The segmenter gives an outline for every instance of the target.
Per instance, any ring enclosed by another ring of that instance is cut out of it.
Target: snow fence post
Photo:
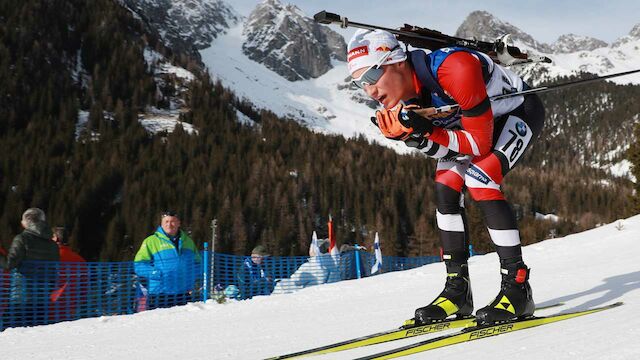
[[[209,275],[209,257],[208,242],[204,242],[203,263],[203,303],[207,301],[209,296],[208,292],[209,286],[208,287]]]
[[[359,248],[358,244],[355,244],[355,249],[354,253],[356,266],[356,271],[357,279],[360,279],[361,277],[361,267],[359,253],[360,246]]]

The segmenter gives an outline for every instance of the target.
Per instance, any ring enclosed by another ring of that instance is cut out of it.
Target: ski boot
[[[521,319],[532,316],[536,307],[532,297],[532,290],[528,282],[530,270],[520,258],[516,262],[507,262],[501,261],[501,270],[502,276],[501,289],[495,300],[485,307],[480,309],[476,312],[476,320],[479,325],[486,325],[499,323],[517,319]]]
[[[415,314],[415,325],[422,325],[441,321],[452,315],[456,315],[459,318],[470,316],[473,311],[473,302],[468,270],[467,264],[451,264],[447,263],[447,271],[448,269],[447,279],[444,290],[440,294],[432,303],[424,307],[416,309]]]

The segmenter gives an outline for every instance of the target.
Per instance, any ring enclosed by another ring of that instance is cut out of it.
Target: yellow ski
[[[418,353],[438,348],[488,337],[525,329],[595,313],[620,306],[622,302],[612,304],[583,311],[572,312],[544,317],[535,317],[494,325],[474,326],[467,328],[455,333],[434,338],[406,346],[372,355],[360,358],[357,360],[390,359]]]
[[[307,356],[331,353],[397,340],[459,328],[466,328],[475,325],[475,317],[471,316],[463,319],[452,319],[425,325],[417,326],[413,325],[413,319],[407,320],[401,328],[377,333],[336,343],[302,351],[274,357],[265,360],[273,360],[297,358]],[[542,310],[563,305],[563,303],[557,303],[550,305],[537,308],[536,310]]]

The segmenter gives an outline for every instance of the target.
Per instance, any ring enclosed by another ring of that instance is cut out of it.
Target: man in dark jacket
[[[50,227],[46,222],[45,213],[39,208],[30,208],[23,213],[21,223],[24,231],[14,238],[6,257],[0,256],[0,266],[8,270],[17,269],[17,273],[13,275],[15,284],[21,284],[11,289],[11,307],[5,317],[5,326],[31,326],[46,323],[48,319],[49,296],[55,285],[57,274],[57,261],[59,261],[59,254],[57,245],[51,240],[52,234]]]

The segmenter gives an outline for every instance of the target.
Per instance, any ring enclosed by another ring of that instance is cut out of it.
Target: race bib
[[[528,125],[521,119],[515,116],[509,116],[496,144],[494,149],[502,153],[508,161],[510,170],[512,168],[522,155],[530,142],[532,137],[532,132]]]

